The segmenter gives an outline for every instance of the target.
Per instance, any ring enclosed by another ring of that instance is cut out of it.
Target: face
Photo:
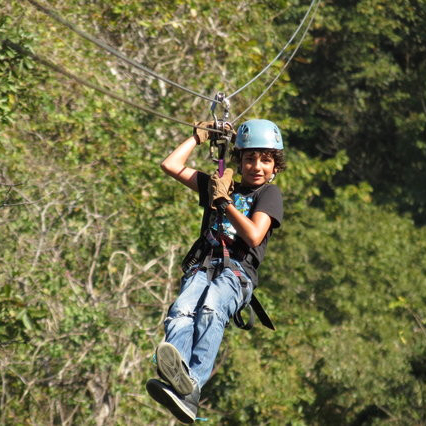
[[[249,186],[259,186],[269,181],[274,173],[276,173],[274,158],[268,153],[248,150],[243,152],[242,157],[241,171],[242,175],[242,184]]]

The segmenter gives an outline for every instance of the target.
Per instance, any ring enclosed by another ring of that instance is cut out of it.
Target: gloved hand
[[[233,170],[227,167],[224,172],[222,177],[219,177],[219,173],[217,170],[210,178],[208,187],[210,207],[215,210],[217,205],[225,201],[233,202],[230,196],[234,189],[234,183],[232,178],[233,174]]]
[[[205,142],[210,139],[212,135],[209,131],[193,127],[193,135],[195,138],[197,142],[197,144],[201,144]],[[212,119],[212,121],[207,121],[203,122],[203,121],[193,123],[194,125],[203,127],[208,128],[214,128],[215,123]]]

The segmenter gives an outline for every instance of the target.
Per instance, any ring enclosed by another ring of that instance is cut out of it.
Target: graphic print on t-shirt
[[[243,214],[247,217],[249,213],[253,202],[253,196],[247,196],[247,197],[243,195],[235,192],[232,196],[234,206]],[[226,216],[223,216],[223,226],[224,234],[233,240],[234,240],[237,232]],[[216,231],[218,227],[216,221],[212,227]]]

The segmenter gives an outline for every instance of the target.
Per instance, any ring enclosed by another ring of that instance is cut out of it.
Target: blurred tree
[[[342,172],[334,180],[337,185],[367,181],[374,188],[376,201],[384,203],[395,203],[401,211],[411,211],[419,225],[425,223],[426,183],[426,117],[425,98],[426,48],[424,42],[426,35],[426,6],[424,2],[415,0],[399,0],[391,4],[381,0],[365,0],[345,2],[332,0],[323,2],[313,33],[314,41],[306,61],[298,61],[291,68],[291,77],[299,92],[299,96],[292,98],[291,115],[301,121],[300,129],[292,132],[290,138],[292,145],[311,155],[327,158],[344,149],[351,160]]]
[[[144,381],[156,371],[150,361],[155,344],[161,339],[161,323],[178,285],[179,259],[198,232],[200,212],[196,207],[196,195],[165,178],[158,166],[163,156],[192,131],[119,104],[58,75],[5,46],[2,40],[11,40],[54,61],[96,83],[166,113],[189,121],[207,116],[209,105],[124,65],[24,3],[13,0],[4,4],[0,14],[0,225],[2,229],[0,276],[1,424],[169,424],[168,416],[142,391]],[[398,128],[396,148],[411,162],[418,152],[403,151],[402,129],[420,141],[421,112],[415,79],[420,77],[422,47],[413,34],[423,15],[397,3],[381,9],[382,3],[361,1],[348,4],[324,2],[313,38],[307,37],[293,73],[286,73],[245,118],[263,116],[276,121],[284,131],[289,161],[288,171],[275,180],[284,192],[286,217],[283,227],[274,237],[263,269],[260,296],[279,328],[275,334],[258,327],[247,335],[235,329],[228,333],[215,376],[203,396],[202,409],[217,424],[358,424],[382,420],[421,423],[424,386],[424,234],[406,218],[397,216],[390,206],[383,210],[371,205],[377,194],[392,196],[397,187],[396,171],[407,167],[391,155],[387,173],[396,180],[386,193],[378,186],[385,167],[373,167],[371,158],[388,149],[384,139],[374,148],[372,157],[363,154],[370,146],[361,139],[359,162],[354,162],[359,135],[379,135],[392,116]],[[257,2],[201,2],[170,0],[159,3],[131,0],[89,2],[57,0],[45,3],[88,32],[99,36],[127,55],[182,84],[213,96],[218,89],[230,93],[259,72],[278,52],[299,23],[308,6],[296,0]],[[262,91],[280,64],[232,100],[232,113],[240,112]],[[211,172],[215,167],[201,148],[192,163]],[[410,53],[406,69],[390,53],[395,47]],[[347,93],[355,87],[355,100],[348,107]],[[334,197],[324,198],[324,188],[332,189]],[[358,49],[364,65],[355,67]],[[404,115],[412,102],[414,115]],[[313,140],[326,154],[314,148]]]

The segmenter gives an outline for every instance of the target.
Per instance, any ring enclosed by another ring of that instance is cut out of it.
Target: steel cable
[[[132,59],[127,57],[120,52],[119,51],[93,36],[81,30],[74,25],[64,19],[56,13],[34,0],[26,0],[41,12],[49,16],[59,23],[65,26],[83,38],[93,43],[99,47],[107,51],[118,58],[140,70],[141,70],[150,75],[171,85],[195,96],[217,103],[217,101],[213,98],[200,93],[181,85],[161,75],[137,62]]]
[[[34,0],[26,0],[40,11],[71,30],[80,36],[89,41],[132,66],[147,73],[152,76],[184,91],[198,97],[202,98],[211,102],[219,103],[216,98],[202,94],[177,83],[161,75],[128,57],[124,55],[116,49],[93,36],[79,29],[78,27],[64,19],[55,12],[44,6]],[[312,0],[312,1],[308,9],[299,25],[287,43],[270,63],[248,82],[228,96],[227,99],[230,99],[239,93],[255,81],[269,69],[282,55],[297,35],[305,22],[316,0]]]
[[[182,120],[161,113],[151,108],[129,100],[118,94],[109,90],[94,84],[70,72],[49,60],[29,51],[14,43],[6,39],[3,43],[18,52],[31,58],[54,71],[74,80],[80,84],[99,92],[107,96],[143,111],[174,122],[195,128],[217,133],[223,134],[224,132],[220,130],[198,126]]]
[[[279,72],[273,80],[269,84],[263,92],[240,114],[233,120],[231,122],[233,125],[251,109],[252,109],[255,104],[264,96],[275,83],[285,70],[288,66],[295,55],[307,34],[308,31],[312,23],[318,9],[319,3],[320,5],[320,0],[316,0],[316,6],[309,22],[305,30],[302,35],[302,36],[288,60],[283,66]]]
[[[40,11],[71,30],[83,38],[91,42],[132,66],[149,74],[156,78],[193,95],[215,103],[222,103],[213,97],[204,95],[162,76],[150,69],[127,57],[114,48],[78,28],[61,17],[53,11],[33,0],[26,0]],[[243,116],[265,95],[286,69],[297,52],[307,33],[311,25],[318,8],[320,0],[312,0],[308,9],[300,24],[286,44],[272,61],[253,78],[237,90],[227,97],[228,100],[242,91],[267,71],[282,55],[297,35],[305,22],[315,3],[316,5],[314,12],[301,38],[292,54],[276,76],[259,96],[240,114],[230,123],[234,124]],[[60,73],[84,85],[122,102],[165,119],[189,126],[211,131],[213,129],[206,129],[167,115],[158,112],[146,106],[141,105],[127,99],[111,91],[95,85],[75,75],[46,59],[29,52],[25,53],[31,56],[37,61],[59,73]],[[14,45],[15,49],[20,47]]]
[[[282,55],[296,36],[302,27],[306,20],[312,8],[316,1],[317,0],[312,0],[312,1],[300,24],[284,47],[281,50],[275,58],[253,78],[245,84],[230,95],[226,98],[230,99],[239,93],[255,81],[269,69]]]

